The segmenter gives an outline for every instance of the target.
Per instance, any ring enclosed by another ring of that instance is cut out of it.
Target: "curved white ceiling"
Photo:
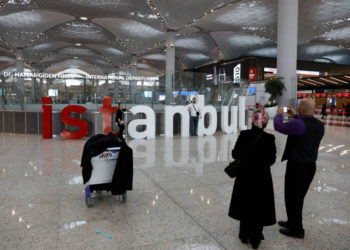
[[[116,67],[130,64],[132,53],[137,55],[143,71],[147,70],[157,73],[164,72],[166,30],[174,30],[176,34],[175,46],[177,60],[176,67],[195,68],[207,63],[244,56],[257,56],[276,57],[277,19],[277,0],[178,0],[174,1],[152,0],[59,0],[9,0],[0,11],[0,49],[1,69],[13,64],[14,52],[19,48],[23,48],[26,62],[34,68],[46,70],[56,67],[92,67],[92,71],[113,71]],[[350,41],[350,0],[299,0],[299,37],[298,58],[311,61],[320,60],[350,65],[349,55]],[[84,16],[88,20],[79,20]]]

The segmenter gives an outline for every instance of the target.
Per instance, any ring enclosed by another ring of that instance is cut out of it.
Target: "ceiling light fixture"
[[[81,46],[83,44],[79,43],[74,44],[77,46]]]
[[[308,84],[310,84],[316,86],[318,86],[316,84],[309,82],[305,80],[298,80],[304,82]]]
[[[79,17],[81,18],[79,19],[85,21],[89,19],[86,17]]]
[[[319,81],[311,80],[313,79],[306,79],[307,81],[311,81],[318,84],[325,85],[325,84]]]
[[[74,56],[74,59],[78,59],[80,57]]]
[[[332,79],[339,81],[343,83],[348,83],[348,82],[334,77],[329,77]]]
[[[320,78],[320,79],[337,85],[340,84],[334,81],[329,80],[324,78]]]

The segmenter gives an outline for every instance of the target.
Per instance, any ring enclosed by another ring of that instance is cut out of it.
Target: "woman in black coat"
[[[116,115],[115,121],[118,126],[119,129],[117,137],[118,136],[121,140],[125,139],[123,137],[123,133],[125,126],[123,120],[124,111],[126,111],[126,109],[123,109],[123,103],[120,102],[118,105],[118,107]]]
[[[235,146],[232,152],[232,156],[235,160],[244,158],[240,172],[235,181],[229,211],[229,216],[240,221],[240,226],[239,237],[243,243],[251,243],[253,248],[257,249],[261,241],[264,237],[262,233],[264,226],[272,225],[276,223],[274,196],[273,185],[270,167],[275,162],[276,156],[275,136],[262,131],[267,126],[268,116],[265,111],[258,111],[253,114],[252,129],[241,132],[238,138]],[[260,137],[253,147],[248,149],[253,142],[261,133]],[[246,157],[243,156],[249,151]]]

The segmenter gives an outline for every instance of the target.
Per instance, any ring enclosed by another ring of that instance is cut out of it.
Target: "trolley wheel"
[[[123,202],[127,202],[127,194],[126,191],[123,195],[122,193],[122,198]]]
[[[89,207],[92,205],[92,198],[88,196],[85,197],[85,202],[88,208]]]
[[[87,206],[87,207],[91,206],[92,202],[91,193],[91,191],[89,186],[86,186],[85,189],[85,202]]]

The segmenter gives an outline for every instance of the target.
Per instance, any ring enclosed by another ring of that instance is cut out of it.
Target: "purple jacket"
[[[294,135],[300,137],[304,135],[305,134],[306,128],[304,123],[299,115],[295,115],[294,119],[288,122],[283,123],[283,115],[278,113],[274,119],[274,126],[275,130],[283,134],[288,135]],[[310,117],[314,117],[311,115],[307,115],[309,116],[304,116],[305,118]]]

